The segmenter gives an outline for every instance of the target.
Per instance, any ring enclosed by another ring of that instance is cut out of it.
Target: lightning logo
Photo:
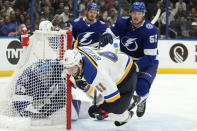
[[[133,38],[123,37],[121,41],[122,44],[130,51],[136,51],[138,48],[138,44],[136,43],[136,39],[138,38]],[[133,45],[134,44],[136,45]]]
[[[86,32],[79,35],[78,40],[80,44],[85,46],[91,44],[92,43],[92,40],[89,40],[91,35],[95,32]],[[79,38],[82,37],[82,38]],[[89,41],[88,41],[89,40]],[[87,42],[86,42],[87,41]]]

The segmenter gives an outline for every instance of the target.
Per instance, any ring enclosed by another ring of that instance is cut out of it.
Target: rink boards
[[[162,39],[158,41],[158,47],[159,53],[158,57],[159,61],[159,66],[158,73],[175,74],[197,74],[197,40],[182,40]],[[13,74],[14,70],[16,67],[22,53],[23,49],[18,39],[15,37],[7,38],[9,37],[1,37],[0,39],[1,43],[0,48],[0,62],[1,60],[0,69],[0,76],[10,76]],[[119,43],[118,37],[114,42],[114,45],[118,45]]]

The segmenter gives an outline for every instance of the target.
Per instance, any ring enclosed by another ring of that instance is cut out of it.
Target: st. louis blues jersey
[[[41,76],[44,77],[41,79],[36,72],[35,67],[39,62],[35,63],[23,71],[23,73],[19,77],[16,83],[15,88],[15,93],[13,97],[13,103],[14,107],[18,113],[22,116],[34,118],[46,118],[52,114],[54,112],[63,107],[64,107],[65,103],[65,94],[66,90],[65,85],[61,78],[61,74],[63,70],[63,66],[60,64],[58,60],[47,60],[44,62],[48,62],[52,68],[50,77],[49,78],[45,78],[45,76]]]
[[[115,49],[110,45],[106,45],[108,46],[101,50],[94,50],[88,47],[78,47],[77,50],[82,54],[84,63],[83,64],[84,71],[82,80],[86,81],[88,85],[84,92],[88,94],[93,96],[93,93],[95,89],[103,96],[106,103],[110,103],[114,102],[120,98],[120,93],[117,87],[124,79],[127,75],[133,65],[133,61],[131,57],[123,53],[115,53]]]
[[[97,43],[98,45],[100,35],[102,35],[105,31],[107,27],[107,26],[108,25],[103,22],[99,20],[94,20],[96,21],[92,24],[88,24],[85,22],[85,18],[79,18],[75,20],[74,21],[72,24],[72,31],[73,37],[74,37],[76,41],[77,39],[79,43],[79,47],[80,45],[83,46],[94,46],[94,47],[97,45],[92,45]]]
[[[133,57],[133,58],[138,66],[139,70],[142,70],[154,64],[154,63],[158,63],[157,58],[158,51],[157,49],[158,37],[158,33],[156,27],[147,20],[144,20],[143,24],[140,27],[136,28],[132,26],[131,19],[132,18],[128,17],[126,18],[122,18],[118,19],[116,23],[112,26],[110,28],[109,32],[112,32],[114,36],[119,36],[120,40],[120,50]]]

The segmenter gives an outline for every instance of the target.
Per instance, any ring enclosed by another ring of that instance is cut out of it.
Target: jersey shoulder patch
[[[122,19],[128,19],[129,17],[130,16],[126,16],[122,17]]]
[[[154,27],[152,24],[148,23],[144,26],[148,29],[153,29]]]
[[[105,24],[103,21],[99,20],[101,24]]]
[[[74,20],[74,22],[78,22],[81,18],[78,18]]]

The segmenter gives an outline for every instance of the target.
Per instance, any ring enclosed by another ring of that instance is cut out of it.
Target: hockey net
[[[23,129],[28,128],[41,128],[50,126],[50,128],[59,126],[66,127],[66,129],[71,129],[71,85],[69,80],[69,76],[63,72],[63,67],[61,63],[64,53],[67,49],[71,49],[72,43],[72,35],[71,31],[41,31],[37,30],[30,38],[29,45],[26,47],[24,47],[23,53],[18,63],[14,73],[7,89],[7,97],[6,101],[0,103],[1,108],[0,113],[0,126],[6,128],[19,128]]]

